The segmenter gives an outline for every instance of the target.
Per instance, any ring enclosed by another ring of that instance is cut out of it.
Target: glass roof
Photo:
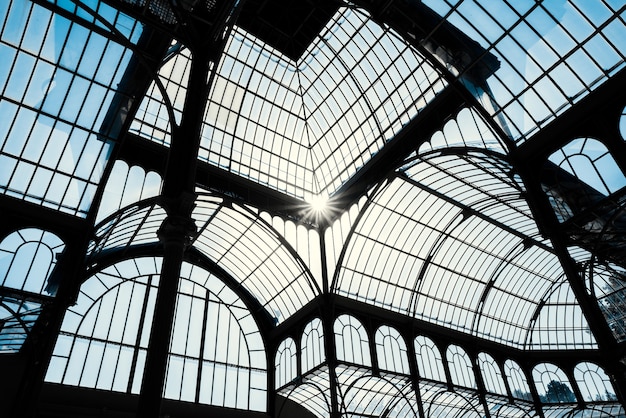
[[[130,47],[141,36],[142,26],[111,7],[99,3],[97,11],[80,8],[71,2],[60,2],[59,6],[77,17],[78,23],[31,2],[15,1],[0,9],[1,40],[0,46],[0,90],[2,97],[0,104],[0,193],[26,200],[78,216],[87,215],[118,133],[102,128],[111,121],[106,119],[113,106],[117,94],[121,93],[118,86],[132,54]]]
[[[401,128],[432,100],[447,84],[427,60],[392,30],[373,22],[365,11],[346,7],[339,10],[298,61],[293,61],[238,27],[233,31],[219,65],[207,107],[199,157],[227,170],[300,198],[332,194],[399,132]],[[169,143],[167,111],[159,88],[154,84],[130,130],[163,144]],[[188,73],[189,52],[185,50],[164,65],[159,73],[178,119],[185,95],[184,84]]]
[[[177,298],[158,312],[174,312],[169,365],[162,389],[166,399],[267,412],[271,395],[295,402],[319,416],[427,415],[507,415],[581,416],[594,408],[624,415],[603,368],[622,367],[626,329],[626,257],[624,209],[626,202],[626,111],[623,101],[592,110],[599,101],[620,96],[605,89],[626,84],[626,5],[623,0],[455,0],[302,2],[318,12],[290,49],[262,30],[283,30],[250,23],[268,2],[279,8],[283,0],[215,1],[180,0],[10,0],[0,5],[0,198],[9,213],[0,240],[0,353],[20,353],[44,311],[46,321],[77,296],[60,330],[47,381],[138,394],[145,353],[159,351],[142,327],[153,322],[163,258],[169,262],[176,246],[183,258]],[[564,400],[550,399],[549,387],[594,372],[600,397],[579,391]],[[211,47],[208,77],[194,78],[199,45]],[[304,202],[322,198],[337,204],[332,210],[306,213]],[[107,345],[127,357],[112,369],[103,347]],[[217,398],[206,401],[208,381],[219,375]],[[132,360],[132,379],[108,377],[112,370],[125,372]],[[138,325],[126,338],[117,320]],[[596,120],[571,121],[590,108]],[[208,96],[187,88],[207,82]],[[196,151],[200,165],[187,164]],[[197,231],[182,230],[191,219]],[[235,381],[244,368],[249,380]],[[104,370],[102,381],[91,371]],[[618,113],[603,118],[605,108]]]
[[[533,1],[507,2],[464,1],[458,2],[430,0],[425,3],[484,49],[477,59],[493,53],[499,66],[483,81],[471,76],[470,71],[478,62],[460,62],[444,47],[432,47],[430,40],[438,40],[439,27],[419,42],[420,51],[406,40],[388,26],[375,23],[363,9],[343,6],[296,62],[241,28],[234,29],[219,64],[206,112],[199,158],[229,171],[297,197],[308,199],[317,195],[330,196],[360,169],[448,84],[447,80],[461,78],[508,137],[520,144],[623,67],[626,33],[622,19],[626,12],[621,2],[602,2],[592,7],[586,1],[537,3]],[[153,84],[130,130],[162,144],[169,144],[169,105],[174,118],[180,119],[191,54],[183,48],[164,62],[160,72],[160,84]]]
[[[404,172],[370,198],[356,227],[350,235],[344,248],[333,286],[337,293],[432,322],[520,348],[590,348],[596,345],[565,277],[560,263],[547,240],[541,237],[526,202],[521,197],[523,185],[507,176],[510,166],[499,158],[477,152],[460,155],[447,155],[435,152],[419,159],[405,168]],[[553,333],[556,327],[563,333]]]
[[[423,0],[426,4],[472,39],[498,58],[501,67],[487,80],[488,88],[493,104],[486,97],[483,104],[517,143],[522,143],[561,113],[624,67],[626,44],[626,28],[624,24],[626,6],[622,0],[587,1],[583,0],[559,0],[540,2],[529,0],[502,1],[480,0]]]
[[[585,2],[496,2],[464,1],[454,3],[433,0],[424,2],[500,62],[481,82],[466,69],[478,63],[458,63],[433,45],[444,25],[438,26],[423,40],[373,20],[366,10],[347,4],[337,10],[299,59],[293,60],[236,25],[227,39],[223,55],[213,68],[212,85],[202,124],[199,158],[227,171],[299,198],[332,195],[396,138],[397,134],[446,89],[461,87],[449,82],[459,77],[486,107],[465,107],[429,138],[423,138],[411,161],[342,218],[333,234],[342,237],[327,243],[327,272],[321,272],[319,239],[282,225],[256,209],[209,194],[199,198],[194,215],[200,232],[194,247],[222,268],[275,316],[285,319],[322,292],[325,273],[334,292],[520,348],[590,347],[595,345],[548,240],[542,237],[524,198],[525,189],[506,156],[511,148],[530,140],[534,132],[624,66],[624,8],[616,2],[602,2],[590,9]],[[49,7],[17,1],[2,9],[0,100],[0,185],[2,193],[81,216],[87,216],[100,181],[121,133],[110,118],[121,117],[120,99],[128,93],[123,78],[136,54],[144,26],[111,7],[96,1],[79,6],[71,2],[50,2]],[[130,132],[168,147],[172,122],[181,123],[192,52],[174,39],[130,125]],[[90,258],[116,249],[157,243],[156,231],[167,214],[154,199],[121,210],[105,220],[93,239]],[[111,200],[124,176],[117,164],[98,217],[132,203],[128,196],[154,196],[159,177],[153,175],[145,191],[131,189],[140,176],[124,185],[123,195]],[[569,337],[547,337],[543,331],[552,327],[545,313],[552,309],[572,314],[558,316]]]

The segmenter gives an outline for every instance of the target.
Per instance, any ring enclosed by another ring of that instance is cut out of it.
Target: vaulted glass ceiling
[[[506,176],[511,167],[496,156],[471,151],[465,155],[448,155],[434,151],[413,162],[388,184],[372,195],[345,246],[334,286],[337,293],[450,328],[519,348],[543,349],[558,348],[594,348],[594,337],[587,332],[588,326],[549,241],[540,236],[527,204],[521,197],[525,191],[521,182]]]
[[[437,132],[424,137],[412,131],[420,147],[411,163],[370,194],[352,233],[333,246],[336,265],[330,264],[327,272],[334,292],[518,347],[558,347],[569,342],[547,342],[531,333],[558,286],[567,286],[550,242],[541,236],[525,200],[522,181],[506,177],[516,169],[505,158],[509,148],[532,139],[532,132],[594,89],[623,66],[624,7],[610,2],[587,10],[586,3],[501,2],[489,7],[477,0],[454,3],[428,1],[428,5],[480,45],[481,56],[455,57],[454,43],[438,45],[437,27],[422,40],[413,32],[399,34],[400,23],[378,24],[365,10],[346,4],[337,10],[297,61],[235,25],[216,66],[202,127],[199,158],[215,166],[298,198],[332,195],[361,170],[439,95],[458,79],[487,107],[465,108]],[[142,32],[141,24],[101,2],[58,4],[59,14],[35,3],[13,2],[2,13],[2,113],[1,173],[3,193],[80,216],[86,216],[112,150],[119,138],[119,123],[112,122],[128,87],[122,82]],[[196,213],[197,219],[206,219],[195,247],[245,287],[269,311],[285,319],[321,292],[323,277],[318,261],[294,261],[287,242],[298,240],[272,232],[275,242],[262,250],[244,242],[257,224],[248,214],[220,218],[230,210],[208,200],[197,207],[216,214]],[[168,147],[172,119],[180,124],[192,54],[184,45],[174,39],[130,126],[130,132]],[[156,203],[120,212],[99,227],[90,257],[117,248],[156,242],[156,231],[166,214]],[[578,330],[576,344],[594,345],[582,315],[576,313],[564,327]],[[290,265],[282,269],[285,277],[274,281],[268,271],[273,256]],[[491,73],[473,71],[490,53],[498,59]],[[565,289],[553,304],[576,310],[574,298]],[[437,150],[459,147],[476,148],[467,154],[438,154]],[[442,294],[434,279],[457,283]],[[492,311],[504,301],[510,308],[506,313]],[[418,248],[409,236],[422,237]],[[99,219],[109,214],[101,209]]]
[[[240,28],[235,29],[229,39],[219,65],[207,107],[199,157],[229,171],[301,198],[332,194],[380,150],[447,84],[441,74],[418,52],[392,30],[375,23],[364,10],[345,7],[339,10],[298,60],[294,61]],[[162,94],[154,84],[149,95],[145,100],[131,130],[165,145],[169,142],[167,112],[162,102]],[[190,53],[182,51],[161,68],[160,74],[178,118],[184,99],[184,82],[188,74]]]
[[[338,11],[296,62],[241,28],[234,28],[219,64],[205,118],[200,158],[224,169],[300,198],[332,195],[376,154],[452,80],[461,79],[494,119],[505,136],[520,144],[623,67],[626,34],[623,23],[624,6],[619,1],[591,6],[584,1],[570,3],[562,1],[539,3],[532,1],[491,3],[480,1],[426,1],[428,5],[484,49],[476,57],[453,50],[451,45],[438,45],[438,28],[417,42],[410,42],[419,35],[408,32],[404,39],[390,26],[376,24],[364,10],[346,5]],[[154,83],[139,112],[131,130],[160,143],[169,143],[168,114],[161,89]],[[190,53],[184,49],[164,63],[159,75],[177,119],[186,93],[184,86],[189,68]],[[497,65],[484,81],[475,76],[487,54],[496,58]]]
[[[626,297],[622,210],[626,194],[623,156],[597,138],[547,137],[541,131],[624,71],[626,44],[626,5],[621,1],[426,0],[421,2],[341,2],[299,57],[267,43],[243,23],[225,31],[223,50],[211,61],[210,90],[201,121],[198,157],[202,164],[191,217],[197,230],[186,245],[186,287],[178,298],[192,307],[219,293],[207,284],[225,286],[254,330],[258,353],[280,327],[298,319],[320,296],[343,298],[445,335],[462,336],[475,343],[525,357],[557,350],[595,352],[611,333],[618,344],[626,340],[622,306]],[[164,255],[158,234],[171,208],[159,195],[159,184],[169,172],[165,163],[188,98],[198,93],[186,90],[194,57],[174,14],[167,13],[175,2],[151,0],[11,1],[0,7],[0,193],[7,199],[88,221],[80,238],[68,243],[41,230],[0,237],[1,314],[18,336],[0,334],[3,351],[17,351],[56,289],[42,285],[33,291],[26,284],[32,275],[48,280],[52,271],[38,271],[37,258],[44,245],[19,253],[17,248],[48,237],[50,258],[83,239],[87,250],[73,260],[86,287],[81,295],[110,272],[118,289],[141,288],[146,300],[158,284],[142,279],[158,272],[127,274],[115,264]],[[321,354],[303,386],[289,395],[320,411],[331,374],[338,372],[341,385],[371,373],[372,358],[355,361],[342,351],[334,371]],[[407,370],[392,371],[386,383],[371,376],[355,386],[356,395],[346,400],[347,410],[358,410],[360,397],[375,391],[386,399],[390,383],[411,391]],[[303,216],[304,200],[333,197],[334,212]],[[423,393],[436,399],[447,377],[442,374],[421,381]],[[213,177],[245,185],[249,194],[207,181]],[[34,254],[26,274],[13,263],[29,251]],[[624,113],[621,109],[621,135],[609,130],[610,141],[624,143]],[[285,206],[264,205],[259,195],[278,199]],[[607,333],[598,337],[598,321],[606,319]],[[265,377],[266,364],[252,367]],[[600,310],[589,320],[589,304]],[[163,26],[181,37],[164,36]],[[84,313],[93,307],[84,295]],[[471,394],[475,386],[458,384]],[[71,354],[56,354],[61,363]],[[182,391],[172,398],[187,400]],[[116,313],[124,308],[115,299]]]

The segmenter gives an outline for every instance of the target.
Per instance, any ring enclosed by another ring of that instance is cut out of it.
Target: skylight
[[[394,32],[373,22],[365,11],[343,8],[338,11],[298,61],[293,61],[240,28],[234,30],[219,65],[207,108],[199,157],[211,164],[297,197],[309,200],[314,195],[330,195],[349,179],[374,155],[446,85],[440,74],[418,53]],[[168,122],[161,91],[153,85],[141,108],[131,131],[164,144],[169,144]],[[184,85],[189,59],[189,51],[182,50],[180,54],[165,64],[159,74],[178,117],[185,94]]]

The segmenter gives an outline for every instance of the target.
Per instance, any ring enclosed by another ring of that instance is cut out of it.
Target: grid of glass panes
[[[76,14],[75,22],[57,13],[57,6],[46,7],[26,1],[2,2],[0,9],[1,38],[0,43],[0,118],[0,193],[16,197],[80,216],[85,216],[89,208],[111,150],[113,138],[101,133],[101,127],[116,94],[116,89],[132,52],[112,39],[136,41],[141,32],[141,26],[113,9],[94,2],[97,25],[87,28],[90,22],[82,19],[94,20],[94,16],[73,4],[64,4],[68,11]],[[104,25],[102,21],[110,22],[118,32],[113,35],[94,29]]]
[[[244,31],[237,29],[229,41],[215,81],[208,106],[200,156],[214,164],[298,197],[333,193],[390,140],[446,85],[441,77],[422,57],[394,32],[373,22],[364,11],[346,8],[339,11],[298,62],[291,61]]]
[[[340,294],[432,322],[520,348],[595,348],[593,336],[585,330],[587,323],[563,274],[561,265],[549,245],[540,237],[528,208],[520,197],[520,186],[506,176],[507,165],[495,158],[477,155],[457,156],[435,154],[407,168],[404,176],[398,178],[374,195],[348,240],[339,270],[335,274],[333,289]]]
[[[624,67],[626,44],[626,4],[619,0],[592,1],[582,0],[540,2],[529,1],[494,0],[427,0],[426,4],[492,53],[497,56],[501,66],[487,82],[497,105],[492,111],[492,116],[504,118],[504,126],[515,140],[521,143],[563,111],[579,100],[612,75]]]

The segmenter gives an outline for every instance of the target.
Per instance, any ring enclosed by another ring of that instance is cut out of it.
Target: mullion
[[[205,296],[203,302],[204,302],[204,306],[201,331],[200,340],[198,367],[196,380],[195,401],[196,403],[200,403],[200,397],[202,378],[202,371],[204,360],[204,354],[206,335],[206,331],[208,328],[208,322],[209,298],[209,294],[208,290],[204,287],[201,288],[204,289]]]
[[[152,288],[153,275],[149,275],[145,289],[141,313],[139,318],[139,322],[134,346],[133,347],[133,354],[127,387],[126,393],[131,393],[135,378],[135,374],[137,367],[138,358],[141,347],[141,339],[146,320],[149,298]]]

